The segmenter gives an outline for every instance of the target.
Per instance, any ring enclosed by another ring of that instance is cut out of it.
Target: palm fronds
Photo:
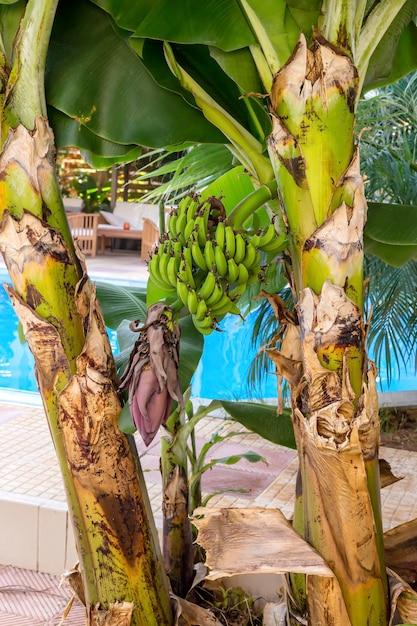
[[[395,268],[388,266],[375,257],[367,257],[365,263],[366,273],[370,279],[368,291],[367,305],[368,315],[371,315],[368,339],[368,345],[374,356],[378,369],[385,361],[388,384],[392,378],[395,364],[397,370],[406,365],[412,355],[417,353],[416,347],[417,327],[417,302],[416,295],[417,273],[417,263],[412,261],[400,268]]]
[[[227,147],[217,144],[202,144],[193,146],[189,145],[174,146],[170,148],[155,150],[146,154],[143,159],[136,160],[137,174],[136,181],[158,180],[158,184],[143,197],[144,201],[163,201],[167,203],[175,203],[190,190],[200,191],[206,187],[213,181],[232,168],[233,157]]]

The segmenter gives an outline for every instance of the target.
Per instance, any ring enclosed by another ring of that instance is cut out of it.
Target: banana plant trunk
[[[173,451],[176,426],[181,427],[176,412],[170,418],[167,424],[168,428],[161,440],[162,507],[163,529],[163,555],[165,566],[174,593],[184,599],[191,587],[194,574],[194,551],[192,527],[189,515],[189,490],[186,451],[182,450],[180,456]]]
[[[20,28],[14,66],[10,69],[2,54],[2,77],[9,77],[4,89],[0,167],[0,246],[13,286],[7,289],[35,359],[35,372],[64,481],[79,556],[87,624],[159,626],[173,623],[167,582],[142,474],[133,441],[118,430],[118,417],[121,409],[117,393],[117,375],[101,311],[83,261],[73,244],[55,175],[53,135],[47,123],[43,95],[43,76],[44,62],[57,0],[29,0]]]
[[[280,353],[272,355],[279,371],[290,382],[294,424],[300,464],[301,492],[295,523],[306,539],[324,557],[338,580],[315,577],[307,578],[307,607],[297,607],[301,613],[307,608],[310,624],[358,625],[388,625],[387,585],[383,549],[378,467],[379,421],[374,367],[367,361],[363,312],[364,291],[363,272],[363,232],[367,210],[359,164],[358,148],[354,144],[355,105],[357,97],[357,72],[349,56],[317,35],[309,48],[302,35],[291,58],[276,75],[271,92],[273,131],[269,140],[269,151],[276,175],[282,208],[289,232],[291,259],[288,270],[296,304],[297,319],[292,325],[286,315],[287,330]]]

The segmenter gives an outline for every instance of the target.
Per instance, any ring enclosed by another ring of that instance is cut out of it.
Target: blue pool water
[[[0,389],[15,390],[30,392],[38,392],[34,372],[34,359],[26,343],[22,343],[18,331],[19,323],[9,298],[3,286],[4,282],[9,282],[6,273],[0,271]],[[117,339],[115,331],[109,330],[108,332],[113,351],[117,351]]]
[[[215,332],[207,337],[203,355],[193,380],[193,396],[204,398],[218,398],[230,400],[245,399],[277,398],[277,382],[275,374],[271,371],[267,373],[261,384],[254,387],[248,382],[248,373],[251,361],[256,356],[257,348],[252,347],[251,337],[253,325],[253,318],[257,313],[251,313],[245,322],[237,322],[235,316],[224,319],[221,326],[226,332]],[[383,392],[410,391],[417,390],[417,375],[415,371],[414,359],[410,358],[405,367],[398,368],[392,362],[392,374],[389,382],[385,363],[381,364],[378,379],[378,391]],[[369,357],[373,358],[371,350]]]
[[[240,322],[233,316],[224,319],[221,326],[227,332],[215,332],[206,337],[203,355],[192,382],[193,396],[203,398],[215,398],[231,400],[270,398],[276,398],[276,376],[270,371],[261,383],[254,387],[248,381],[248,372],[251,361],[256,355],[257,349],[252,347],[251,338],[254,314],[252,312],[245,322]],[[34,360],[26,344],[21,343],[18,332],[18,321],[4,288],[0,286],[0,389],[36,392],[37,388],[34,373]],[[379,391],[409,391],[417,389],[417,379],[412,358],[407,367],[397,370],[393,367],[393,375],[389,386],[386,371],[382,365],[379,375]],[[116,332],[108,330],[113,350],[117,350]],[[4,271],[0,276],[1,286],[8,278]]]

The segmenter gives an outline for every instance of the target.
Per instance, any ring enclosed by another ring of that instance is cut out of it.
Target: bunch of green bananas
[[[228,313],[241,314],[236,302],[246,289],[247,285],[257,279],[260,270],[261,258],[260,250],[269,253],[282,250],[286,243],[285,235],[278,237],[273,224],[253,235],[243,232],[236,232],[227,221],[223,205],[216,197],[200,202],[198,196],[187,196],[181,200],[178,207],[172,210],[167,223],[167,233],[161,237],[159,244],[148,262],[148,270],[155,284],[169,292],[176,293],[183,305],[189,310],[196,328],[203,334],[209,334],[218,327],[218,322]]]

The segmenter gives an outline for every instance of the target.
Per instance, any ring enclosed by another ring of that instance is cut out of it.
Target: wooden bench
[[[64,204],[73,237],[76,238],[83,253],[95,257],[98,249],[104,254],[106,242],[116,239],[136,240],[141,241],[141,261],[147,259],[150,251],[159,238],[159,230],[157,226],[159,215],[159,206],[144,203],[122,202],[117,203],[113,212],[105,211],[89,214],[82,212],[82,200],[78,198],[64,198]],[[129,224],[129,228],[124,228],[124,224]]]
[[[77,242],[84,255],[89,255],[93,258],[96,256],[98,231],[99,214],[96,213],[90,214],[80,212],[78,213],[66,213],[72,236]]]

